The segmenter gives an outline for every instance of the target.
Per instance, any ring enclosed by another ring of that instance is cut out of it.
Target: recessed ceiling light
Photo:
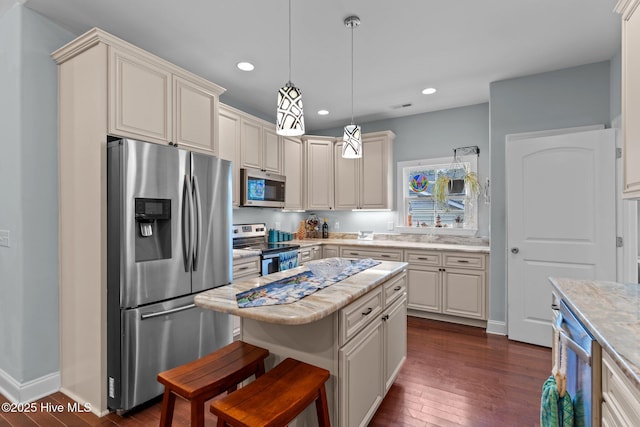
[[[330,111],[322,109],[317,112],[318,115],[328,115]]]
[[[427,88],[422,91],[422,93],[426,95],[433,94],[437,91],[435,88]]]
[[[254,70],[254,66],[252,63],[248,62],[239,62],[237,65],[237,67],[241,70],[246,71],[250,71]]]

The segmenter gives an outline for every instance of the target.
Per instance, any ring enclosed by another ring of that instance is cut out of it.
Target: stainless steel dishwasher
[[[596,427],[601,426],[601,411],[600,407],[601,395],[601,348],[599,344],[564,302],[560,300],[553,308],[558,311],[558,315],[554,327],[561,337],[560,342],[567,347],[567,361],[566,365],[567,389],[574,403],[575,426]],[[553,351],[561,351],[556,346]]]

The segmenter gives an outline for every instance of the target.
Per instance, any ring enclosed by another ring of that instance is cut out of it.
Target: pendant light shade
[[[305,128],[303,111],[302,94],[300,90],[291,81],[291,0],[289,0],[289,81],[278,91],[277,102],[276,134],[286,136],[299,136],[304,134]]]
[[[362,150],[361,127],[354,124],[353,113],[353,91],[354,82],[353,37],[353,30],[360,25],[360,19],[356,16],[350,16],[343,21],[346,27],[351,29],[351,124],[344,127],[343,143],[342,150],[342,157],[353,159],[362,157]]]
[[[278,91],[277,120],[277,134],[285,136],[299,136],[304,134],[305,128],[303,112],[302,95],[300,90],[289,81],[289,82]]]
[[[358,158],[362,157],[362,152],[361,129],[358,125],[351,124],[344,127],[343,143],[342,148],[342,158]]]

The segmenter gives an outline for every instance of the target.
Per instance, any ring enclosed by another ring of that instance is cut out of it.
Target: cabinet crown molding
[[[126,51],[130,53],[151,61],[160,63],[167,70],[197,84],[204,85],[218,95],[224,93],[226,89],[202,77],[197,75],[153,54],[146,51],[101,29],[95,27],[53,52],[51,55],[58,65],[59,65],[69,60],[100,43]]]
[[[640,0],[618,0],[618,1],[614,8],[614,11],[619,14],[623,15],[623,20],[634,11],[640,4]]]

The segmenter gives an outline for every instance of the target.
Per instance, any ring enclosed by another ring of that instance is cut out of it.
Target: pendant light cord
[[[288,13],[289,17],[289,64],[289,83],[291,83],[291,75],[292,63],[291,54],[292,50],[291,29],[291,0],[289,0],[289,9]]]
[[[351,125],[354,125],[353,104],[354,106],[354,27],[352,24],[351,29]]]

